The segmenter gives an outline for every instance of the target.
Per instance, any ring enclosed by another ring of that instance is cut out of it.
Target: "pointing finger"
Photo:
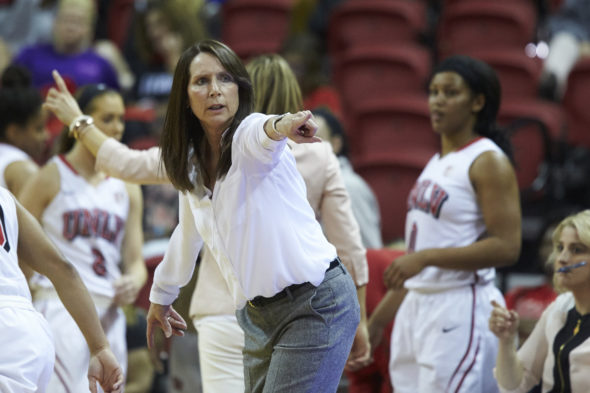
[[[53,70],[52,75],[58,87],[61,92],[68,92],[67,86],[57,70]]]
[[[493,300],[490,302],[493,307],[502,308],[504,308],[501,305],[494,300]]]

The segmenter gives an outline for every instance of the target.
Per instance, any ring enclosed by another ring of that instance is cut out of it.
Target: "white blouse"
[[[156,270],[150,297],[152,303],[170,305],[177,297],[180,287],[186,285],[192,275],[198,253],[204,241],[213,255],[231,292],[236,308],[242,308],[248,300],[260,295],[269,298],[291,284],[310,282],[316,286],[320,284],[331,261],[336,258],[336,250],[326,239],[312,209],[307,201],[305,184],[295,165],[295,160],[286,145],[286,139],[275,141],[269,138],[264,131],[264,123],[270,116],[259,114],[250,114],[240,125],[234,134],[232,146],[232,165],[224,178],[217,180],[213,194],[200,184],[191,192],[179,194],[179,223],[172,236],[165,257]]]

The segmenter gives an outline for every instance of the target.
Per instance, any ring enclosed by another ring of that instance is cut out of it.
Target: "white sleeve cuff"
[[[151,303],[162,305],[169,305],[173,303],[177,298],[180,291],[178,287],[170,287],[168,290],[161,288],[154,283],[151,289],[149,299]]]

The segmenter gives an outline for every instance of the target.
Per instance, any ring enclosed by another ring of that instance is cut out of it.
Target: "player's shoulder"
[[[488,150],[483,152],[477,157],[474,160],[469,170],[471,178],[475,180],[483,181],[497,179],[497,180],[504,179],[511,179],[515,177],[514,167],[508,158],[503,152],[494,150]]]
[[[60,174],[58,166],[55,161],[49,161],[41,167],[37,173],[33,178],[35,182],[46,185],[54,183],[60,179]]]
[[[39,196],[50,196],[50,200],[58,193],[61,185],[61,179],[59,170],[56,163],[52,161],[49,161],[38,170],[36,174],[33,175],[31,179],[25,187],[25,189],[32,189],[35,194]]]

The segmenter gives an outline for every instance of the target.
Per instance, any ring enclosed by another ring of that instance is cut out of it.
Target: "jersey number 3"
[[[6,252],[10,252],[10,244],[8,240],[8,236],[6,231],[5,218],[3,210],[1,206],[0,207],[0,247],[4,248]]]
[[[97,275],[102,277],[106,275],[107,272],[106,269],[105,259],[103,255],[98,249],[94,248],[92,248],[92,253],[94,257],[93,268],[94,271]]]

